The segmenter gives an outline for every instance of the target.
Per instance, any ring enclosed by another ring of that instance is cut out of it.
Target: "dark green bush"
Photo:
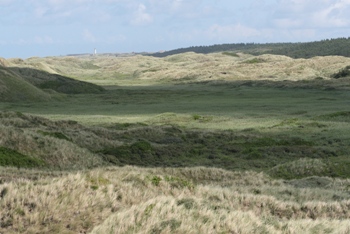
[[[350,75],[350,66],[346,66],[346,67],[342,69],[338,72],[332,75],[331,74],[331,78],[335,78],[336,79],[344,77],[349,77]]]
[[[156,186],[159,186],[161,179],[162,181],[161,177],[157,176],[153,176],[151,179],[152,184]]]

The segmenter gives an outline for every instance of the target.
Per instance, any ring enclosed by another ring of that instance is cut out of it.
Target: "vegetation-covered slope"
[[[0,101],[39,101],[48,100],[51,98],[49,94],[31,84],[18,75],[10,69],[0,66]]]
[[[100,93],[104,90],[102,87],[89,83],[62,76],[63,75],[53,74],[45,71],[29,68],[19,68],[15,67],[10,69],[16,73],[25,80],[41,89],[48,89],[53,90],[60,93],[72,94],[91,93]]]
[[[48,101],[55,95],[53,91],[60,93],[70,94],[89,93],[98,93],[103,92],[103,88],[93,84],[76,80],[53,73],[50,73],[46,71],[22,66],[13,66],[13,63],[4,59],[1,59],[0,70],[0,101],[12,102],[13,101]],[[23,61],[22,59],[17,61]]]
[[[79,169],[92,167],[104,164],[99,156],[92,153],[87,149],[75,143],[60,130],[76,132],[83,127],[71,121],[53,122],[43,118],[26,115],[20,113],[8,112],[0,112],[0,163],[1,166],[9,166],[31,168]],[[85,133],[81,129],[80,134]]]

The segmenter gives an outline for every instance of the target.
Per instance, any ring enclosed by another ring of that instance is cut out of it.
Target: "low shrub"
[[[331,78],[335,78],[336,79],[345,77],[349,77],[350,75],[350,66],[346,66],[346,67],[342,69],[338,72],[332,75],[331,74]]]

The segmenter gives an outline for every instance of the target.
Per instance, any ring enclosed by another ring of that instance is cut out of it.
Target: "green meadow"
[[[350,173],[341,168],[350,163],[347,157],[349,141],[349,129],[350,113],[348,109],[349,91],[305,88],[287,88],[255,86],[225,82],[216,84],[207,83],[203,84],[141,86],[117,87],[106,87],[106,92],[99,94],[76,94],[48,102],[12,103],[2,103],[2,110],[25,113],[55,120],[71,120],[90,127],[102,127],[116,131],[122,136],[121,130],[131,132],[123,147],[101,149],[105,154],[114,155],[119,165],[158,166],[207,166],[227,169],[268,171],[273,175],[291,179],[305,176],[300,174],[288,175],[293,171],[288,171],[289,163],[304,163],[304,158],[323,163],[327,169],[303,172],[307,175],[320,175],[348,177]],[[132,151],[132,144],[141,141],[150,147],[143,152]],[[173,133],[168,133],[163,129],[170,126],[175,129]],[[147,154],[147,160],[142,160],[142,153]]]

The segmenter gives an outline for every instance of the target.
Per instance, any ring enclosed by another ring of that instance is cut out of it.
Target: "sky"
[[[93,53],[95,48],[100,53],[153,52],[195,46],[231,43],[303,42],[342,37],[350,37],[350,0],[178,0],[0,0],[0,57],[9,58],[19,58],[55,56],[84,53]]]

